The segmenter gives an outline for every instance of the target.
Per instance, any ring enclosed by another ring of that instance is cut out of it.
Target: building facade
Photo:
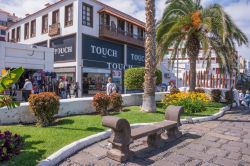
[[[123,73],[124,69],[137,66],[144,66],[144,40],[145,34],[144,23],[130,16],[100,2],[95,0],[62,0],[52,4],[46,4],[45,8],[17,22],[8,28],[9,38],[7,40],[25,44],[33,44],[46,47],[54,48],[54,70],[58,75],[74,82],[78,82],[81,88],[80,94],[89,95],[94,94],[98,91],[104,91],[107,77],[112,76],[114,81],[123,89]]]
[[[211,51],[211,59],[210,64],[208,67],[207,64],[208,64],[206,59],[204,58],[202,49],[200,52],[196,62],[196,85],[197,87],[210,88],[229,88],[231,84],[232,85],[236,86],[237,80],[237,72],[236,70],[231,73],[233,73],[231,79],[229,73],[225,72],[222,71],[219,62],[219,60],[216,55],[214,51]],[[176,78],[178,74],[178,87],[188,87],[189,85],[189,71],[190,67],[189,63],[189,59],[187,56],[177,55],[177,57],[173,64],[168,67],[171,68]],[[240,59],[238,55],[238,58],[235,63],[235,68],[239,69]],[[169,54],[166,55],[166,59],[171,57],[172,50],[169,50]]]
[[[0,10],[0,41],[6,41],[7,37],[7,33],[6,31],[8,26],[9,26],[13,23],[17,21],[18,21],[19,18],[17,16],[16,17],[14,13],[12,14],[5,11],[1,9]]]

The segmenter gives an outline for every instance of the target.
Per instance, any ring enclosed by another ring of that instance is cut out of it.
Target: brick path
[[[109,146],[106,140],[95,144],[81,151],[64,161],[60,166],[132,166],[143,165],[166,166],[175,166],[179,165],[188,166],[208,166],[212,165],[235,166],[250,166],[250,111],[240,108],[240,109],[229,112],[219,120],[195,124],[182,125],[181,129],[185,134],[179,139],[171,143],[166,144],[159,148],[148,148],[145,144],[145,139],[140,139],[131,145],[131,150],[135,152],[134,158],[126,163],[121,164],[107,158],[105,154]]]

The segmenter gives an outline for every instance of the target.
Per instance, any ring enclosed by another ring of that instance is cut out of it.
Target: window
[[[133,37],[133,24],[132,24],[128,22],[127,25],[127,31],[129,36]]]
[[[145,37],[144,33],[145,35],[144,30],[144,29],[140,27],[138,27],[138,35],[139,39],[144,39],[144,35]]]
[[[125,35],[125,21],[123,20],[118,20],[118,27],[117,25],[118,32],[124,35]]]
[[[7,36],[7,42],[9,42],[9,38],[10,36],[8,31]]]
[[[3,34],[5,36],[6,35],[6,31],[4,30],[0,30],[2,36]]]
[[[82,24],[86,26],[93,27],[93,7],[87,4],[83,3],[83,6],[82,13],[83,11],[82,16]]]
[[[24,32],[24,39],[28,39],[29,37],[29,23],[27,23],[23,26],[25,27]]]
[[[73,4],[71,4],[65,7],[65,26],[72,26],[73,24]]]
[[[15,29],[12,29],[11,37],[11,41],[14,42],[15,42]]]
[[[100,15],[101,19],[100,20],[101,22],[100,23],[101,25],[105,25],[109,26],[110,24],[110,15],[104,13]]]
[[[34,21],[31,21],[31,32],[30,36],[33,37],[37,36],[36,35],[36,20],[32,20]]]
[[[55,11],[52,13],[52,24],[56,24],[59,23],[59,10]]]
[[[48,33],[48,15],[44,15],[42,18],[42,34]]]
[[[21,27],[17,27],[16,36],[16,41],[19,42],[20,42],[20,37]]]

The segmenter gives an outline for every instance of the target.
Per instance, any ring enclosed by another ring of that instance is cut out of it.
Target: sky
[[[231,16],[234,21],[240,28],[248,37],[250,42],[250,0],[201,0],[203,5],[208,5],[214,3],[218,3],[222,5],[227,13]],[[18,16],[23,17],[27,14],[31,14],[40,9],[43,8],[44,4],[49,3],[53,3],[59,0],[0,0],[0,8],[12,13],[14,13]],[[132,16],[140,20],[145,21],[145,0],[98,0]],[[159,19],[161,18],[165,5],[166,0],[156,0],[156,18]],[[239,47],[238,50],[240,55],[250,60],[250,43],[249,46]]]

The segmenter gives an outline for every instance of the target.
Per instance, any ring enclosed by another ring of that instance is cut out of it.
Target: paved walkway
[[[107,140],[95,144],[79,152],[60,164],[60,166],[132,166],[143,165],[166,166],[175,166],[179,165],[184,166],[208,166],[212,165],[235,166],[250,166],[250,111],[242,109],[231,111],[218,120],[196,124],[183,125],[181,129],[185,134],[179,139],[171,143],[166,144],[159,148],[147,148],[143,139],[136,141],[131,145],[131,149],[136,152],[132,160],[128,161],[127,163],[121,164],[107,158],[105,154],[108,148]]]

